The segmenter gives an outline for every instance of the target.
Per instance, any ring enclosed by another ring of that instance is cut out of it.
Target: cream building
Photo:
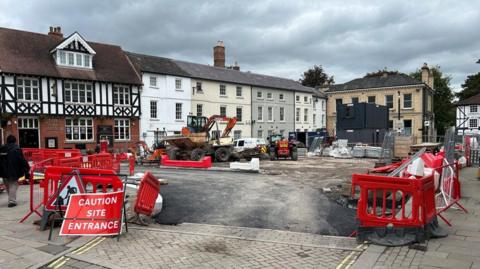
[[[336,130],[336,105],[340,104],[362,102],[375,103],[381,105],[389,106],[389,127],[404,135],[412,136],[413,142],[418,143],[428,141],[432,141],[436,133],[434,124],[433,101],[433,74],[426,64],[422,68],[422,81],[418,81],[405,74],[393,72],[381,72],[361,78],[355,79],[344,84],[330,85],[326,92],[328,97],[327,106],[327,129],[330,134],[335,134]]]

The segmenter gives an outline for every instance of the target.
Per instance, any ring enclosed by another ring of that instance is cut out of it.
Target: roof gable
[[[58,50],[62,50],[64,49],[68,50],[85,51],[89,53],[90,54],[95,55],[96,53],[94,49],[84,40],[78,32],[74,32],[74,33],[69,36],[69,37],[65,39],[53,49],[50,52],[52,53]]]

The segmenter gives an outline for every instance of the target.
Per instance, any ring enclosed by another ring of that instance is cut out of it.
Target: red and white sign
[[[57,192],[58,196],[54,195],[50,198],[45,206],[46,209],[51,211],[56,210],[60,207],[62,211],[66,210],[72,196],[73,195],[81,193],[85,193],[85,189],[82,181],[78,175],[73,175],[67,179],[59,182],[64,182],[60,186],[61,189]]]
[[[62,236],[71,235],[69,236],[104,235],[116,235],[120,233],[122,224],[122,210],[124,194],[121,190],[120,192],[102,193],[75,194],[71,196],[70,200],[61,229],[60,234]]]

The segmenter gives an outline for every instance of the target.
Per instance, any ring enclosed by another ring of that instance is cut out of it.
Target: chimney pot
[[[49,29],[48,35],[54,37],[61,39],[63,39],[63,35],[61,31],[61,27],[57,26],[58,27],[54,27],[50,26]]]

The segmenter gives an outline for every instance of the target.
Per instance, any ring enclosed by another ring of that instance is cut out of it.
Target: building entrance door
[[[39,148],[39,128],[38,119],[36,118],[18,118],[19,141],[19,146],[22,148]]]

